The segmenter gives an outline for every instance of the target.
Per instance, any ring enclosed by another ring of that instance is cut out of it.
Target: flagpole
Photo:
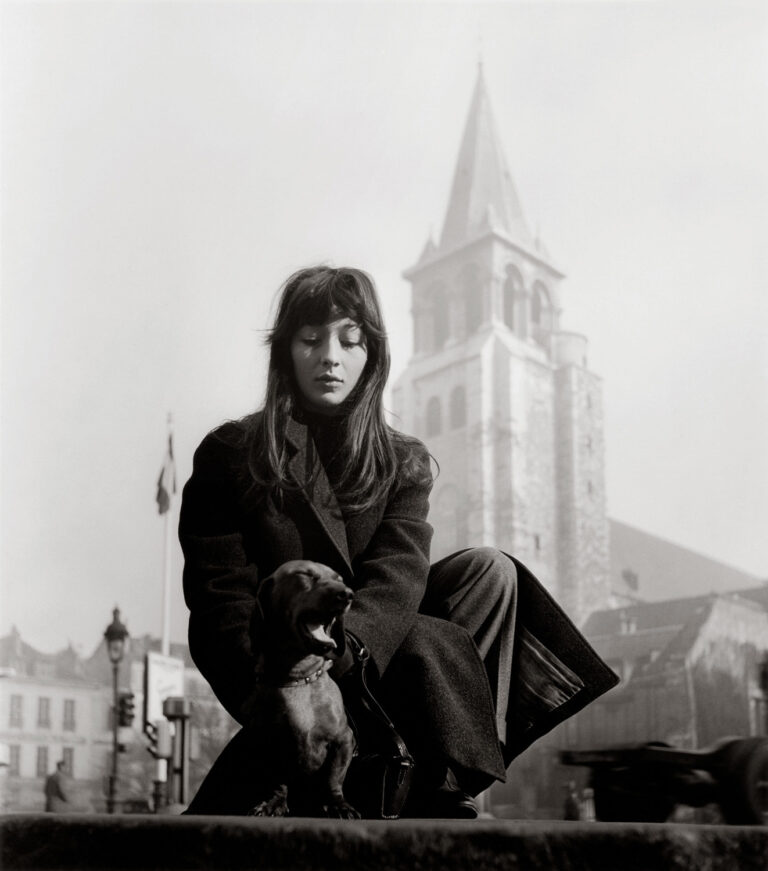
[[[161,651],[164,656],[170,655],[170,620],[171,598],[171,525],[170,521],[173,504],[173,492],[169,492],[170,503],[168,509],[164,514],[164,545],[163,590],[162,632]],[[172,414],[168,413],[168,426],[169,446],[172,436]]]
[[[162,643],[161,651],[164,656],[168,656],[170,652],[170,560],[171,556],[170,521],[170,510],[164,514],[164,572],[163,595]]]

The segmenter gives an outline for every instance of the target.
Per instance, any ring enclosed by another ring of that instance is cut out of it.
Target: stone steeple
[[[440,241],[428,240],[417,263],[403,274],[411,282],[415,353],[393,389],[393,401],[398,427],[423,439],[442,469],[431,496],[430,521],[434,527],[433,560],[465,547],[484,545],[500,548],[520,558],[558,599],[577,622],[597,607],[605,607],[608,595],[608,534],[605,501],[601,379],[587,368],[587,338],[560,329],[562,275],[529,230],[507,164],[491,111],[483,73],[479,70],[461,144]]]
[[[491,109],[481,65],[479,65],[476,83],[458,157],[449,201],[439,245],[441,250],[453,249],[491,230],[506,236],[513,243],[529,251],[535,250],[534,240],[525,220],[518,196],[507,165]]]

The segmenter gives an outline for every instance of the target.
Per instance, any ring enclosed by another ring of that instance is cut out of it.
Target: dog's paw
[[[324,815],[329,818],[342,819],[360,819],[361,817],[358,811],[343,799],[339,800],[334,799],[329,803],[323,806]]]
[[[289,809],[287,803],[283,797],[275,797],[269,800],[261,802],[249,811],[248,816],[271,817],[284,817],[289,815]]]

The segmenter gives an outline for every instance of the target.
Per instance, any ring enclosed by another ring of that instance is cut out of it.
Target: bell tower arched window
[[[431,303],[433,334],[433,347],[435,351],[442,349],[448,340],[450,332],[449,309],[447,294],[445,287],[441,284],[433,285],[431,296]]]
[[[553,309],[551,299],[548,291],[545,285],[538,280],[533,287],[531,301],[531,320],[533,325],[547,329],[552,329],[553,325]]]
[[[532,324],[539,326],[541,322],[542,302],[539,283],[534,285],[531,301],[531,320]]]
[[[426,412],[426,437],[439,435],[442,430],[442,416],[441,403],[439,397],[432,397],[427,401]]]
[[[503,292],[503,320],[506,325],[514,331],[516,327],[516,315],[517,301],[523,291],[523,283],[521,274],[515,267],[510,265],[506,269],[507,275],[504,283]]]
[[[467,264],[462,270],[460,278],[461,296],[465,329],[468,336],[475,332],[483,322],[484,303],[482,283],[479,270],[476,264]]]
[[[449,412],[449,424],[451,429],[457,429],[466,425],[466,394],[464,386],[459,385],[452,390],[450,395]]]

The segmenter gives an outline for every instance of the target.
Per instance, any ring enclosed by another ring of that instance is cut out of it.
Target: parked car
[[[678,803],[698,807],[717,802],[727,823],[747,825],[768,825],[768,737],[726,738],[707,748],[696,750],[684,750],[659,742],[603,749],[563,751],[560,758],[564,764],[586,766],[591,769],[590,784],[593,790],[596,819],[606,821],[666,821]]]

